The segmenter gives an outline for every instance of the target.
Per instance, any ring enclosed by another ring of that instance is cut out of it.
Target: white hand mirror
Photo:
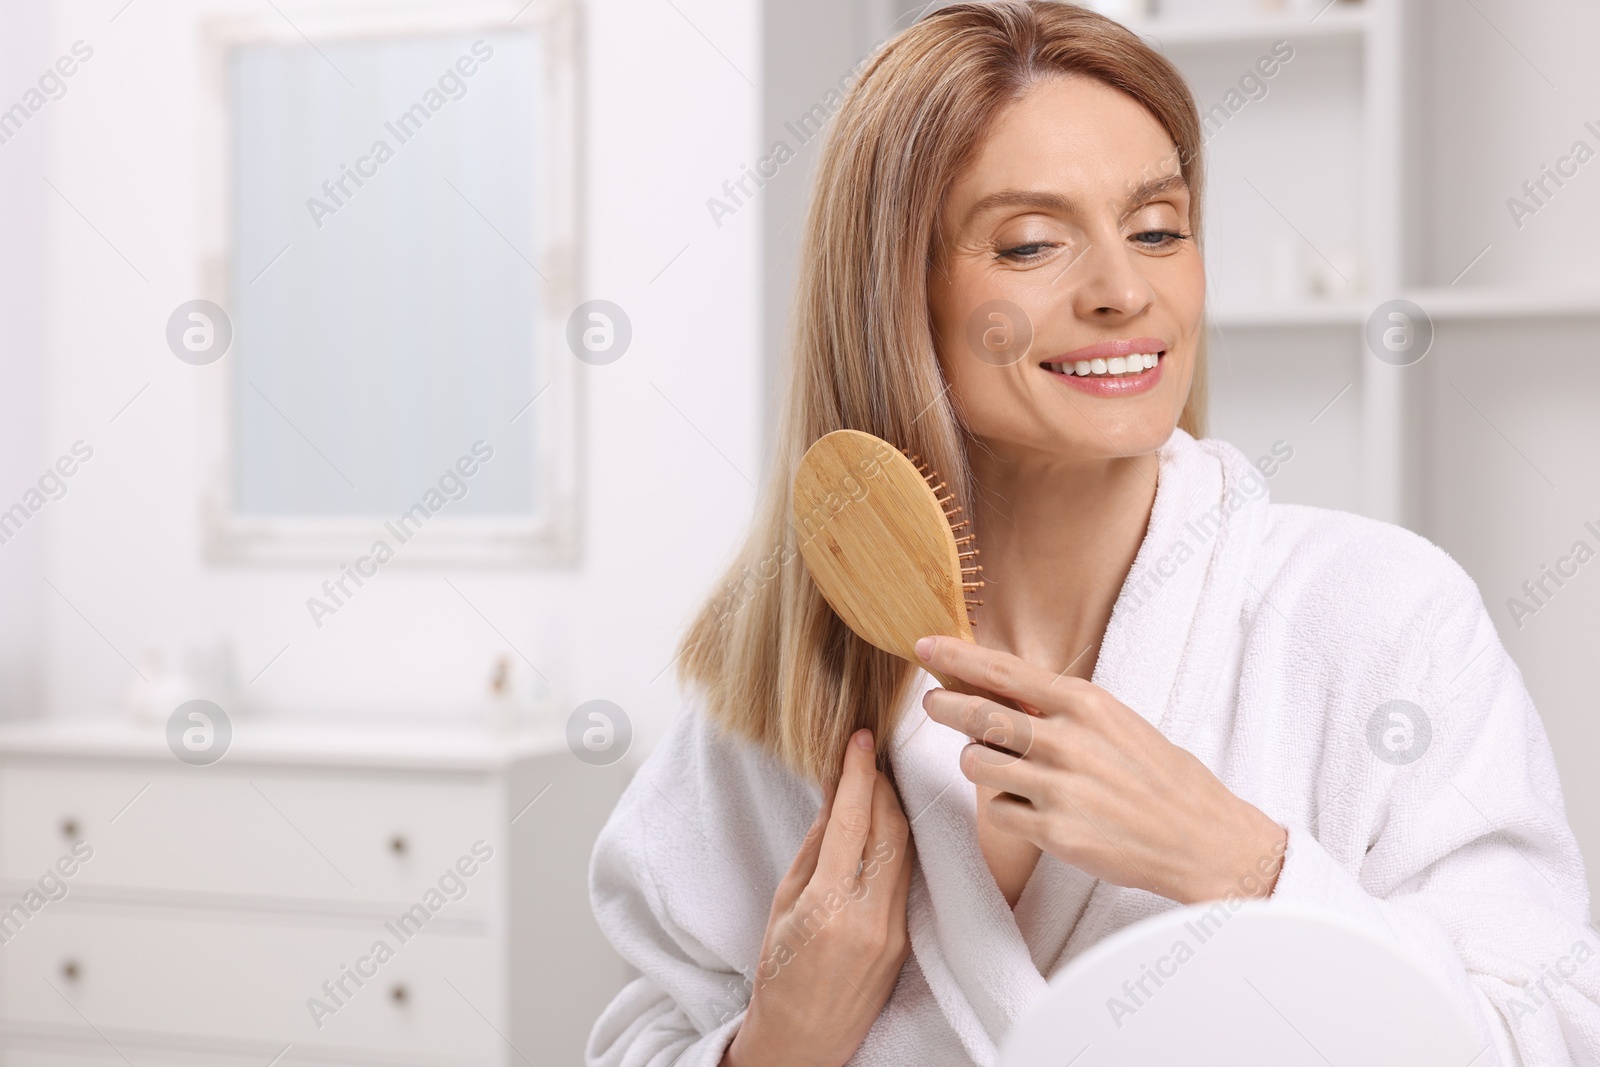
[[[1275,1067],[1478,1067],[1490,1062],[1440,983],[1409,958],[1350,920],[1301,906],[1248,902],[1231,911],[1226,903],[1180,909],[1140,922],[1095,946],[1050,980],[1048,992],[1011,1034],[1002,1049],[998,1067],[1106,1067],[1135,1064],[1236,1067],[1241,1064],[1271,1064]]]

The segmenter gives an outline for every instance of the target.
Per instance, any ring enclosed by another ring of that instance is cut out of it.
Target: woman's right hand
[[[852,1057],[891,994],[910,949],[905,913],[914,855],[909,826],[889,778],[875,768],[872,733],[862,728],[847,747],[840,782],[825,800],[789,871],[775,893],[748,1013],[721,1063],[725,1067],[840,1067]]]

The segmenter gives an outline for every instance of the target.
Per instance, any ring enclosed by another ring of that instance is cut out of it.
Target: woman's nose
[[[1109,238],[1100,238],[1088,247],[1060,280],[1060,284],[1071,287],[1075,310],[1081,319],[1102,319],[1117,317],[1133,317],[1150,306],[1154,299],[1155,292],[1135,262],[1135,252],[1128,250],[1121,235]]]

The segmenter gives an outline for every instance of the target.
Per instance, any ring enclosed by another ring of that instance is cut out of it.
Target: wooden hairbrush
[[[923,636],[946,635],[973,642],[971,610],[983,602],[967,597],[984,585],[970,526],[937,474],[913,456],[868,433],[841,429],[823,436],[808,449],[798,467],[793,488],[792,514],[801,554],[811,577],[836,614],[864,641],[922,667],[913,645]],[[945,688],[964,688],[954,681],[931,671]]]

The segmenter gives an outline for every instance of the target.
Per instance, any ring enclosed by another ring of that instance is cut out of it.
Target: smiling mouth
[[[1165,351],[1142,353],[1131,353],[1125,356],[1061,362],[1041,362],[1040,367],[1061,375],[1094,378],[1113,378],[1138,376],[1157,366]]]

